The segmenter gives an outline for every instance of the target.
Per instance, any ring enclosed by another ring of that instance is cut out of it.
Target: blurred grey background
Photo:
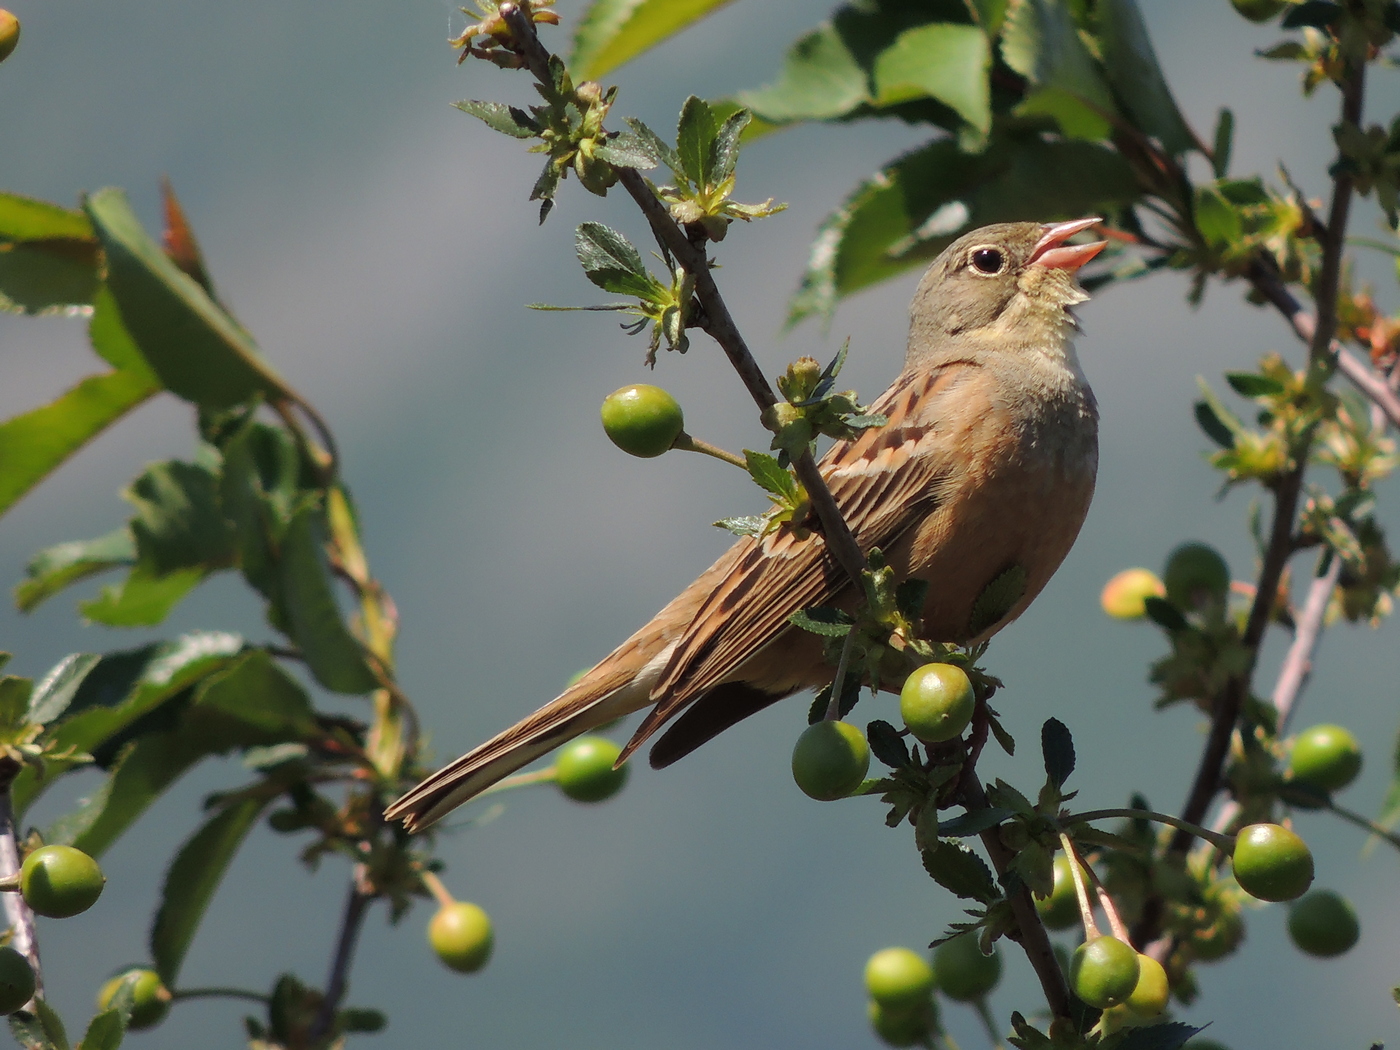
[[[21,47],[0,71],[0,187],[70,204],[86,189],[123,185],[150,228],[158,228],[158,176],[168,173],[187,208],[221,292],[278,366],[333,422],[362,512],[371,563],[402,609],[401,674],[445,760],[531,710],[650,615],[722,550],[727,537],[707,522],[762,505],[743,476],[701,456],[632,461],[609,446],[596,419],[601,397],[626,381],[656,380],[681,398],[692,432],[734,448],[764,440],[738,382],[703,335],[685,358],[664,354],[653,378],[610,315],[536,314],[522,304],[599,302],[573,259],[572,226],[596,218],[643,236],[626,197],[594,198],[570,181],[543,229],[526,199],[538,158],[447,105],[460,97],[529,99],[526,79],[475,62],[458,69],[446,40],[465,20],[443,0],[251,0],[237,4],[8,0],[24,24]],[[908,830],[887,831],[877,802],[812,803],[791,784],[787,761],[806,709],[797,699],[770,709],[664,773],[638,767],[620,799],[596,808],[575,807],[548,789],[508,796],[504,814],[442,843],[451,889],[494,915],[498,950],[484,974],[462,979],[439,966],[424,943],[425,904],[395,929],[373,914],[352,973],[350,1002],[389,1011],[381,1046],[569,1047],[871,1046],[859,974],[868,953],[887,944],[926,945],[959,910],[921,871]],[[1201,310],[1184,305],[1184,281],[1165,276],[1105,292],[1084,308],[1080,353],[1103,406],[1102,463],[1096,503],[1077,546],[1041,600],[992,647],[991,666],[1008,684],[998,703],[1023,757],[989,759],[987,772],[1038,784],[1038,725],[1052,713],[1073,729],[1081,762],[1073,782],[1085,807],[1121,805],[1138,788],[1162,809],[1179,808],[1194,766],[1203,722],[1192,709],[1153,713],[1144,668],[1164,647],[1155,630],[1107,621],[1096,603],[1104,579],[1129,564],[1156,567],[1180,539],[1216,543],[1241,578],[1253,572],[1245,493],[1219,500],[1190,411],[1196,377],[1249,366],[1264,350],[1300,351],[1276,316],[1243,305],[1238,287],[1212,286]],[[815,226],[856,180],[921,138],[899,123],[797,129],[754,144],[741,161],[739,199],[780,198],[792,207],[760,228],[737,227],[719,250],[721,285],[769,374],[802,352],[824,357],[851,335],[850,383],[871,397],[898,371],[915,273],[842,305],[828,334],[809,324],[784,338],[780,322]],[[1363,917],[1362,942],[1344,961],[1323,965],[1291,950],[1278,905],[1256,915],[1241,953],[1201,972],[1205,993],[1186,1016],[1232,1047],[1359,1047],[1400,1036],[1389,988],[1400,982],[1396,854],[1360,856],[1362,835],[1319,816],[1302,816],[1324,884],[1350,895]],[[1142,3],[1182,109],[1206,137],[1222,101],[1237,113],[1236,172],[1271,172],[1281,159],[1309,192],[1324,193],[1334,93],[1299,101],[1296,68],[1250,57],[1278,34],[1246,25],[1222,0]],[[323,982],[348,870],[334,858],[312,875],[294,861],[299,842],[259,830],[230,873],[186,964],[186,984],[267,987],[279,971]],[[115,966],[145,959],[145,932],[162,873],[153,865],[198,824],[197,795],[241,782],[231,762],[200,769],[107,856],[108,891],[89,914],[40,926],[50,995],[74,1028],[85,1022],[97,985]],[[741,0],[621,72],[618,109],[666,130],[687,93],[713,97],[769,79],[789,41],[827,15],[825,2]],[[190,410],[167,396],[124,421],[27,498],[0,526],[0,581],[13,582],[38,546],[104,532],[127,516],[118,489],[148,461],[191,452]],[[1385,791],[1398,717],[1394,626],[1330,632],[1297,725],[1341,720],[1368,743],[1367,768],[1345,801],[1373,813]],[[0,318],[0,412],[8,416],[52,397],[95,366],[77,320]],[[38,675],[65,652],[135,645],[151,634],[79,626],[70,594],[26,617],[0,612],[0,642],[19,673]],[[189,1003],[133,1047],[241,1046],[240,1003]],[[207,586],[179,609],[173,627],[232,628],[266,638],[258,608],[231,578]],[[1014,955],[992,1005],[1000,1020],[1039,1001],[1028,965]],[[1375,72],[1370,114],[1387,122],[1397,103],[1394,72]],[[985,1045],[970,1010],[950,1008],[946,1024],[964,1048]],[[1397,302],[1389,263],[1375,256],[1362,263],[1384,306]],[[889,714],[885,698],[862,702],[861,720]],[[1260,686],[1268,688],[1282,646],[1267,651]],[[1367,203],[1353,230],[1373,234],[1377,212]],[[43,823],[80,789],[34,814]],[[566,25],[583,3],[560,0]]]

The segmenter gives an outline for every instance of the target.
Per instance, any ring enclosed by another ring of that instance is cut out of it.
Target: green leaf
[[[825,607],[815,607],[808,609],[800,609],[789,615],[789,622],[801,629],[825,637],[845,637],[850,631],[855,621],[851,615],[842,610]]]
[[[156,392],[159,388],[148,376],[129,371],[115,371],[86,378],[51,403],[0,423],[0,513],[6,511],[44,478],[100,432]]]
[[[224,445],[224,461],[220,484],[220,506],[233,527],[239,566],[249,583],[272,602],[280,603],[281,598],[277,551],[290,518],[298,489],[300,458],[291,436],[281,429],[251,420]]]
[[[885,106],[924,97],[932,97],[955,111],[970,125],[985,134],[991,127],[991,109],[989,77],[991,65],[991,48],[986,34],[976,26],[934,23],[905,30],[890,47],[880,53],[874,63],[875,104]]]
[[[45,841],[73,845],[95,857],[100,855],[175,781],[203,758],[244,749],[301,741],[321,736],[309,700],[301,687],[262,650],[253,650],[225,669],[206,677],[172,728],[140,735],[114,765],[103,788],[50,828]]]
[[[102,658],[95,654],[70,654],[62,659],[40,680],[31,696],[27,719],[32,724],[46,724],[55,720],[67,710],[86,677],[98,664]]]
[[[10,675],[0,676],[0,729],[13,731],[25,723],[35,685],[31,679]]]
[[[1213,173],[1217,179],[1223,179],[1227,176],[1231,157],[1234,125],[1233,112],[1228,108],[1222,107],[1219,111],[1213,143],[1213,156],[1212,161]]]
[[[859,106],[871,101],[868,75],[833,24],[829,21],[796,41],[788,51],[778,80],[769,86],[753,91],[740,92],[737,101],[764,120],[775,123],[828,119],[846,115]]]
[[[20,1011],[8,1016],[11,1030],[18,1043],[27,1050],[71,1050],[61,1018],[43,999],[35,999],[35,1013]]]
[[[1194,218],[1197,229],[1206,243],[1218,249],[1227,247],[1241,238],[1244,231],[1243,220],[1237,208],[1214,186],[1204,186],[1197,189],[1194,207]]]
[[[678,122],[676,152],[683,172],[692,184],[702,188],[712,183],[712,149],[719,125],[706,101],[692,94],[684,102]]]
[[[762,537],[766,520],[761,516],[739,516],[722,519],[713,523],[714,526],[727,530],[737,536],[745,536]]]
[[[1015,812],[1009,809],[991,807],[972,811],[953,819],[942,822],[940,832],[943,837],[951,838],[960,837],[973,837],[1000,824],[1009,818],[1015,816]]]
[[[1041,732],[1042,754],[1047,777],[1057,788],[1062,787],[1075,768],[1076,760],[1074,745],[1070,731],[1061,721],[1052,717],[1043,722]]]
[[[1115,151],[1087,142],[1045,142],[1038,138],[1011,139],[994,136],[985,153],[964,154],[953,141],[939,140],[902,157],[860,185],[819,230],[800,289],[789,305],[789,325],[815,313],[828,316],[839,298],[900,273],[936,255],[960,233],[989,223],[1012,221],[1049,221],[1114,210],[1139,198],[1136,182],[1126,162]]]
[[[1147,617],[1159,626],[1170,632],[1185,630],[1190,625],[1179,610],[1169,602],[1162,598],[1155,596],[1149,596],[1144,601],[1145,613]]]
[[[313,506],[304,506],[292,519],[285,536],[280,565],[283,601],[288,621],[288,632],[299,646],[310,670],[319,682],[332,691],[353,694],[365,693],[379,684],[368,665],[362,644],[351,634],[341,614],[332,585],[325,549],[325,528],[322,510]]]
[[[521,139],[536,137],[541,129],[539,123],[527,112],[516,107],[497,102],[470,100],[464,100],[452,104],[458,109],[481,120],[494,130]]]
[[[575,36],[569,65],[578,79],[597,79],[727,4],[731,0],[594,0],[582,18]]]
[[[761,488],[782,500],[795,500],[797,495],[797,484],[790,471],[782,466],[776,458],[763,453],[745,449],[744,454],[749,474]]]
[[[961,898],[973,899],[985,904],[995,902],[1000,896],[990,870],[982,859],[960,843],[950,840],[941,840],[933,847],[922,851],[923,867],[938,884]]]
[[[150,934],[150,947],[154,967],[167,987],[176,985],[181,965],[206,910],[230,863],[271,798],[245,797],[219,812],[201,827],[180,849],[167,871],[158,908]]]
[[[174,607],[206,577],[204,568],[183,568],[160,575],[147,565],[138,564],[119,585],[104,587],[99,597],[79,603],[79,608],[84,617],[93,622],[115,627],[154,626],[164,621]]]
[[[1098,36],[1103,55],[1104,69],[1110,83],[1138,129],[1160,142],[1170,155],[1179,156],[1196,147],[1195,139],[1179,111],[1161,70],[1141,14],[1135,0],[1099,0],[1095,8],[1098,24]]]
[[[126,1032],[126,1022],[119,1011],[115,1009],[109,1009],[96,1014],[90,1021],[80,1045],[80,1050],[116,1050],[121,1044]]]
[[[340,1031],[351,1033],[372,1033],[380,1031],[387,1026],[387,1018],[381,1011],[367,1008],[346,1008],[337,1012],[337,1025]]]
[[[977,22],[990,38],[995,38],[1000,32],[1010,0],[968,0],[968,7]]]
[[[154,389],[159,389],[159,381],[122,322],[120,311],[110,289],[104,285],[93,299],[93,313],[88,326],[88,338],[95,352],[115,369],[145,378]]]
[[[634,134],[624,133],[615,133],[612,137],[595,149],[595,156],[615,166],[639,169],[653,169],[660,163],[661,155],[653,146],[650,139]]]
[[[1021,565],[1012,565],[995,577],[979,595],[973,606],[968,629],[972,636],[980,635],[1006,618],[1025,594],[1027,582],[1027,573]]]
[[[745,130],[752,120],[751,112],[743,108],[724,116],[711,107],[712,116],[720,123],[711,146],[710,164],[712,181],[719,185],[734,175],[741,142]]]
[[[88,241],[55,239],[10,243],[0,240],[0,311],[38,315],[70,313],[91,303],[98,288],[98,253],[94,244]]]
[[[1010,9],[1003,27],[1002,54],[1008,66],[1028,79],[1035,88],[1015,111],[1022,115],[1042,114],[1054,117],[1067,137],[1096,140],[1107,138],[1112,127],[1105,115],[1117,112],[1109,86],[1080,37],[1067,5],[1061,0],[1019,0]]]
[[[666,290],[648,273],[637,249],[620,233],[600,223],[584,222],[577,228],[575,242],[578,259],[590,281],[608,292],[633,296],[655,302],[666,295]]]
[[[181,397],[212,409],[241,404],[260,392],[276,400],[294,396],[283,381],[260,356],[250,337],[196,282],[177,267],[143,229],[120,190],[104,189],[88,197],[86,208],[106,252],[108,282],[128,332],[166,388]]]
[[[33,556],[25,568],[26,578],[14,588],[16,604],[21,611],[30,612],[45,600],[75,582],[112,569],[133,564],[136,557],[135,541],[127,528],[123,527],[103,536],[90,540],[65,542],[43,549]]]
[[[198,567],[210,570],[228,567],[234,560],[234,533],[219,504],[219,477],[201,465],[172,460],[151,465],[129,486],[124,496],[137,510],[130,527],[136,542],[140,563],[159,576],[178,570]]]
[[[1259,374],[1240,372],[1226,372],[1225,377],[1226,381],[1236,392],[1245,397],[1253,398],[1273,396],[1283,393],[1285,387],[1279,380]]]
[[[1205,1029],[1180,1022],[1171,1022],[1152,1026],[1128,1029],[1121,1041],[1115,1044],[1114,1050],[1179,1050],[1186,1045],[1189,1040]]]
[[[867,725],[867,736],[872,754],[885,765],[897,769],[906,766],[910,763],[910,755],[906,743],[894,726],[883,720],[874,720]]]
[[[83,213],[43,201],[11,193],[0,193],[0,240],[22,241],[65,239],[93,241],[94,233],[91,224]]]
[[[1225,448],[1234,448],[1237,437],[1246,433],[1246,427],[1220,400],[1202,377],[1198,377],[1198,387],[1203,399],[1196,403],[1194,411],[1198,423],[1209,437]]]

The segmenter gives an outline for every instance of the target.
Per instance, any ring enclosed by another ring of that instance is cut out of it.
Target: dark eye
[[[981,248],[974,251],[971,256],[972,265],[976,270],[985,275],[995,275],[1003,269],[1004,263],[1004,256],[999,250],[992,248]]]

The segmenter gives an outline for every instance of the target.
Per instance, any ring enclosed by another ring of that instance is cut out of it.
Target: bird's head
[[[1088,299],[1076,279],[1076,271],[1106,247],[1105,241],[1068,245],[1067,239],[1101,222],[1097,217],[1047,224],[1025,222],[988,225],[962,236],[942,252],[927,269],[911,304],[910,356],[942,352],[953,337],[971,336],[973,342],[1009,349],[1021,344],[1059,343],[1072,320],[1067,309]]]

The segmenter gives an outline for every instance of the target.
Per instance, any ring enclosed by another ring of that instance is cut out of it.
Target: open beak
[[[1044,225],[1042,235],[1033,250],[1029,262],[1043,267],[1076,270],[1091,260],[1107,246],[1107,240],[1075,245],[1070,245],[1063,243],[1074,235],[1101,223],[1099,216],[1080,219]]]

